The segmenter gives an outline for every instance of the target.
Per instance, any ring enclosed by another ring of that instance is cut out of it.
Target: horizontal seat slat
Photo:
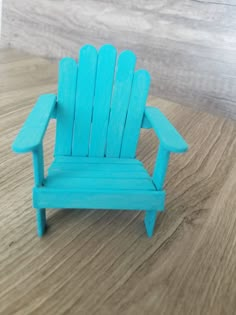
[[[112,191],[103,190],[99,191],[91,191],[81,190],[83,191],[73,190],[67,191],[60,189],[39,188],[35,187],[33,191],[33,203],[35,208],[65,208],[69,209],[73,208],[82,209],[110,209],[117,210],[121,209],[130,210],[150,210],[157,209],[161,212],[164,208],[165,196],[165,191]]]
[[[118,171],[112,170],[114,171],[106,170],[93,170],[95,171],[90,170],[86,170],[82,169],[78,170],[64,170],[66,171],[56,168],[49,171],[50,176],[51,175],[58,174],[63,174],[63,176],[68,177],[72,177],[76,178],[80,177],[95,178],[93,179],[100,178],[122,178],[124,179],[128,177],[128,178],[132,179],[137,178],[144,179],[148,179],[149,177],[148,173],[143,170],[135,171],[129,171],[131,172],[125,171]]]
[[[62,174],[56,174],[52,175],[49,175],[45,181],[44,186],[48,188],[56,188],[68,190],[69,189],[99,190],[103,189],[110,190],[155,190],[154,184],[151,179],[131,179],[127,178],[123,179],[117,178],[107,178],[99,177],[95,178],[73,177],[67,177]]]
[[[81,163],[90,164],[123,164],[121,165],[127,164],[138,165],[142,165],[142,162],[136,159],[132,158],[127,158],[129,159],[123,158],[106,158],[87,157],[67,156],[56,156],[54,161],[57,163],[57,162],[72,163],[78,163],[83,164]]]
[[[74,163],[70,164],[60,163],[55,163],[50,167],[50,171],[54,169],[57,170],[61,169],[62,170],[72,171],[75,170],[82,170],[99,171],[97,170],[104,171],[102,170],[107,171],[122,172],[120,171],[130,172],[143,171],[143,167],[140,165],[121,165],[105,164],[80,164]]]

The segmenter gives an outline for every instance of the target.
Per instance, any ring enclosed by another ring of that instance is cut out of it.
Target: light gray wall
[[[3,36],[4,44],[44,56],[60,58],[65,55],[76,56],[79,48],[86,43],[92,43],[98,47],[105,42],[113,43],[120,50],[130,48],[138,55],[138,66],[149,70],[152,76],[152,94],[200,109],[222,113],[227,116],[236,118],[236,0],[159,0],[103,0],[99,1],[93,0],[3,0]]]
[[[1,36],[1,32],[2,18],[2,0],[0,0],[0,38]]]

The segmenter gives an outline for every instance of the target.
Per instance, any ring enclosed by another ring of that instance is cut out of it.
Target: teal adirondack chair
[[[80,51],[78,65],[74,59],[66,57],[59,62],[59,75],[58,96],[50,94],[40,96],[35,106],[21,129],[12,146],[13,150],[17,153],[32,152],[34,172],[33,205],[36,210],[38,236],[42,237],[46,228],[46,217],[45,208],[110,209],[145,210],[144,221],[148,237],[153,235],[157,212],[164,210],[165,194],[163,187],[168,165],[169,157],[171,152],[180,153],[187,151],[188,146],[182,137],[158,109],[146,106],[146,102],[150,84],[150,77],[148,72],[144,70],[135,71],[136,58],[133,52],[127,50],[122,52],[116,60],[117,53],[115,48],[110,45],[103,45],[98,52],[92,45],[85,45]],[[153,174],[151,177],[140,161],[136,159],[136,150],[141,128],[153,128],[160,141],[157,158]],[[43,146],[43,140],[50,118],[57,118],[54,159],[48,171],[48,175],[44,177]]]

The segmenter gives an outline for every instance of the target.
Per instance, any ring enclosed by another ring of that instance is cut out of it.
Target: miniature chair
[[[157,212],[164,210],[165,194],[163,187],[168,165],[169,157],[171,152],[180,153],[187,151],[188,145],[177,131],[159,110],[146,105],[150,82],[150,77],[148,72],[144,70],[135,71],[136,56],[130,51],[123,51],[116,60],[116,49],[110,45],[103,45],[98,52],[92,45],[85,45],[80,51],[78,65],[73,58],[63,58],[59,64],[59,75],[58,96],[50,94],[40,96],[36,104],[13,143],[12,148],[16,153],[32,152],[34,173],[33,204],[36,210],[38,236],[42,237],[46,228],[46,219],[45,208],[73,208],[145,210],[144,222],[148,237],[153,235]],[[141,128],[153,128],[160,141],[156,163],[152,178],[148,173],[141,162],[135,158],[137,145]],[[57,118],[54,159],[48,171],[48,175],[44,177],[43,146],[43,139],[48,125],[51,118]]]

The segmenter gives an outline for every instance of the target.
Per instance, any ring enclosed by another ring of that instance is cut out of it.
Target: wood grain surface
[[[126,49],[132,49],[138,57],[138,66],[150,70],[152,77],[152,95],[171,100],[183,104],[207,111],[220,113],[236,119],[236,24],[236,0],[164,0],[160,1],[150,0],[123,0],[119,1],[109,0],[98,1],[94,0],[56,0],[5,0],[3,4],[3,15],[2,38],[5,45],[28,51],[32,53],[55,58],[60,58],[66,55],[76,57],[78,49],[86,43],[94,44],[98,47],[105,43],[112,43],[121,50]]]
[[[155,234],[151,240],[146,237],[143,221],[143,213],[137,212],[107,211],[47,210],[49,228],[47,234],[41,240],[36,236],[35,215],[31,202],[31,192],[33,181],[31,155],[18,156],[12,153],[10,146],[16,134],[40,93],[56,91],[57,66],[49,61],[12,50],[0,50],[0,228],[0,314],[8,315],[15,314],[86,314],[120,314],[201,315],[234,315],[236,307],[236,130],[235,122],[150,96],[149,103],[160,108],[181,132],[190,145],[190,150],[186,155],[172,155],[166,183],[167,197],[166,211],[158,216]],[[157,143],[154,133],[146,129],[142,134],[139,142],[138,155],[151,173],[155,160]],[[55,135],[55,122],[52,122],[45,140],[45,154],[46,166],[51,162]]]

